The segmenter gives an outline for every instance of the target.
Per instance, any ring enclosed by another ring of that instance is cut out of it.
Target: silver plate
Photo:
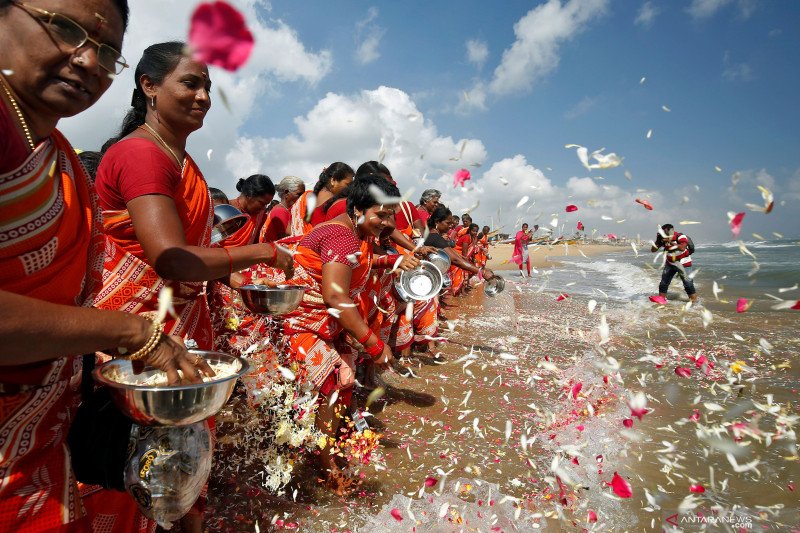
[[[442,288],[443,280],[443,276],[439,269],[432,263],[423,259],[418,268],[408,271],[402,272],[395,282],[395,287],[398,293],[405,301],[414,300],[429,300],[437,295]]]

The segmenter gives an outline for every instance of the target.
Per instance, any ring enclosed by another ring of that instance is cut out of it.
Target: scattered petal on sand
[[[582,382],[578,382],[573,385],[571,389],[571,395],[573,399],[577,399],[577,397],[583,386]]]
[[[632,419],[628,418],[624,419],[623,420],[623,425],[624,427],[629,429],[633,427],[634,423]]]
[[[569,295],[565,293],[562,293],[557,296],[556,301],[562,301],[570,297],[569,296]]]
[[[744,298],[739,298],[737,301],[737,305],[736,309],[737,313],[742,313],[748,310],[751,305],[751,302]]]
[[[634,394],[629,401],[629,407],[631,411],[631,416],[635,416],[641,421],[643,416],[649,412],[649,409],[647,407],[647,396],[641,391]]]
[[[205,63],[218,66],[230,71],[238,70],[248,59],[254,46],[254,39],[246,24],[244,17],[234,8],[222,0],[210,3],[200,3],[191,17],[189,33],[189,43],[196,59]]]
[[[465,187],[465,182],[471,179],[471,173],[466,169],[461,169],[457,170],[454,174],[454,187]]]
[[[705,489],[703,485],[697,484],[694,484],[690,485],[689,490],[694,493],[704,493]]]
[[[741,231],[741,225],[746,213],[744,212],[737,213],[729,212],[728,214],[730,227],[732,232],[735,237],[738,237]]]
[[[597,522],[598,518],[596,512],[590,509],[588,512],[587,521],[592,523]]]
[[[399,509],[395,508],[394,508],[392,509],[391,509],[390,513],[394,519],[398,521],[398,522],[403,520],[402,514],[401,513]]]
[[[573,212],[578,210],[578,208],[576,205],[570,204],[571,205],[567,205],[565,209],[566,212]]]
[[[438,480],[436,478],[428,476],[425,480],[425,486],[429,488],[433,487],[437,484]]]
[[[691,369],[687,367],[680,367],[680,366],[675,368],[675,374],[682,377],[690,377],[692,373]]]
[[[629,482],[623,478],[615,471],[613,478],[611,482],[611,486],[614,493],[618,496],[622,498],[630,498],[632,495],[632,490],[631,486]]]

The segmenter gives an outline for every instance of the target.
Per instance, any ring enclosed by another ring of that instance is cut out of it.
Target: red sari
[[[318,253],[303,244],[310,242],[305,239],[299,243],[294,258],[296,263],[295,276],[286,284],[301,285],[307,288],[299,308],[286,316],[284,320],[284,332],[287,336],[292,354],[296,361],[303,363],[307,371],[307,379],[324,394],[329,394],[334,389],[351,389],[354,372],[354,350],[347,344],[345,332],[336,318],[329,313],[321,295],[322,275],[323,259]],[[358,300],[358,296],[366,287],[372,263],[372,240],[361,240],[360,255],[356,258],[357,264],[351,264],[352,274],[349,287],[343,288],[354,302]],[[350,378],[333,384],[330,380],[335,370],[346,365],[347,374]],[[326,231],[327,226],[335,224],[347,227],[339,222],[331,221],[318,226],[311,232]]]
[[[168,284],[173,288],[173,303],[178,319],[168,316],[164,326],[165,333],[195,340],[201,350],[213,350],[212,327],[203,282],[187,282],[169,281],[160,277],[148,262],[137,238],[128,209],[104,211],[106,235],[106,255],[103,273],[103,287],[95,300],[95,306],[102,309],[116,310],[154,317],[157,312],[159,291]],[[187,153],[173,199],[183,225],[187,245],[209,247],[213,213],[207,185],[199,169]],[[126,492],[107,490],[94,486],[87,486],[81,488],[87,511],[94,524],[101,524],[105,532],[153,531],[156,523],[146,519],[139,511],[132,497]],[[113,168],[115,151],[113,147],[105,155],[98,170],[97,181],[112,180],[106,169]]]
[[[101,216],[95,190],[68,141],[56,130],[11,170],[0,172],[0,271],[0,289],[62,305],[90,307],[101,282],[103,247]],[[77,530],[86,524],[65,439],[80,400],[81,356],[68,357],[26,365],[0,367],[0,531]],[[3,124],[2,135],[12,135],[11,130]]]
[[[220,243],[226,247],[238,247],[256,243],[267,216],[264,210],[256,216],[247,214],[248,219],[243,227]],[[230,204],[243,212],[239,198],[232,199]]]

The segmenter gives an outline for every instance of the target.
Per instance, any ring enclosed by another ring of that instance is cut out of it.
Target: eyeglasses
[[[112,47],[92,39],[84,28],[73,20],[63,15],[26,5],[15,1],[14,5],[21,8],[44,25],[53,36],[68,46],[77,49],[90,42],[98,48],[98,63],[105,70],[112,74],[118,75],[129,66],[120,52]]]

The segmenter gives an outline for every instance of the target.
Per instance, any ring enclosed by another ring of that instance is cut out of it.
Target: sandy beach
[[[542,282],[510,276],[505,293],[490,299],[479,289],[449,302],[439,333],[449,340],[438,348],[442,361],[420,353],[407,362],[415,376],[384,375],[389,387],[370,409],[374,426],[383,436],[382,460],[359,467],[364,484],[350,497],[336,497],[322,487],[314,469],[302,468],[284,496],[269,495],[261,486],[258,471],[211,477],[208,502],[215,515],[208,525],[211,531],[252,531],[258,522],[260,530],[345,531],[441,531],[660,530],[667,516],[690,509],[740,509],[753,523],[784,530],[798,520],[796,501],[796,449],[790,420],[796,409],[798,373],[792,358],[798,346],[792,315],[769,313],[715,313],[714,332],[705,328],[701,310],[682,311],[679,300],[665,307],[601,298],[587,310],[588,298],[574,296],[558,302],[555,292],[538,290]],[[633,497],[619,498],[609,486],[617,474],[631,485]],[[648,404],[641,419],[634,415],[629,402],[639,392]],[[728,381],[736,364],[744,368],[742,389],[731,388]],[[535,251],[541,259],[564,257],[564,247]],[[580,247],[586,255],[625,249],[614,245],[607,249]],[[768,329],[770,345],[759,341]],[[570,246],[569,255],[579,255],[578,248]],[[492,248],[505,253],[508,246]]]
[[[625,250],[630,250],[630,248],[622,245],[602,244],[566,244],[548,245],[533,245],[528,248],[532,266],[536,268],[546,268],[558,265],[558,258],[573,257],[593,257],[604,254]],[[517,270],[518,266],[510,261],[514,248],[514,243],[504,243],[490,245],[489,254],[491,258],[487,263],[487,267],[494,270]]]

